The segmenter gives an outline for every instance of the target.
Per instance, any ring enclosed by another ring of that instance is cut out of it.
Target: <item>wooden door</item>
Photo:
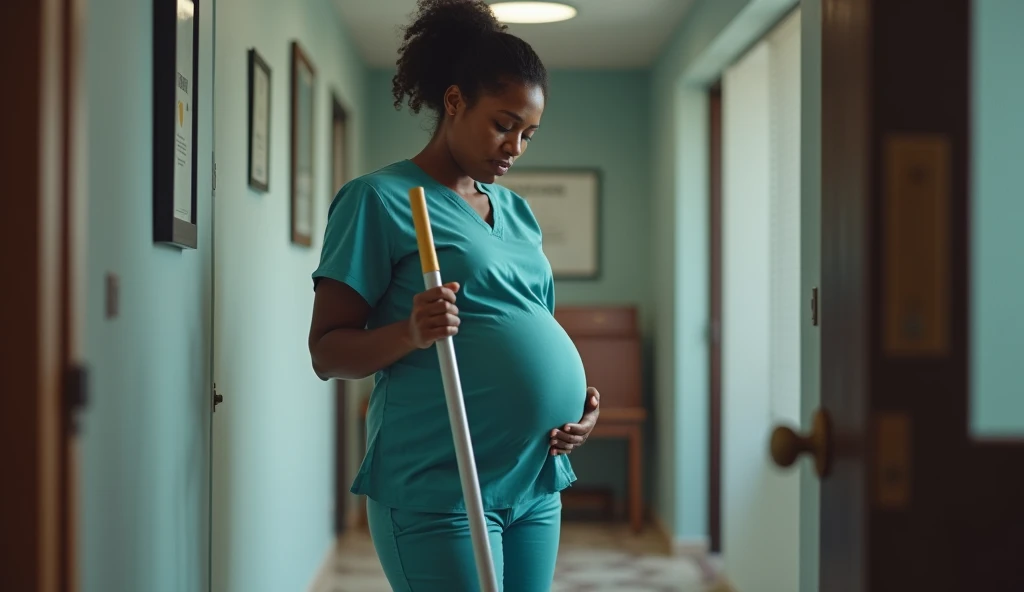
[[[815,433],[828,437],[799,441],[824,467],[820,492],[819,589],[824,592],[1024,590],[1024,567],[1017,561],[1024,549],[1024,419],[1021,383],[1006,371],[999,394],[984,380],[986,355],[1024,358],[1022,315],[1018,305],[1006,306],[993,324],[991,312],[978,306],[979,295],[1024,291],[1024,234],[1004,224],[998,249],[978,250],[1008,217],[1024,223],[1019,183],[1005,184],[1003,193],[978,188],[1001,174],[1009,180],[1024,148],[1024,122],[1012,100],[980,101],[977,80],[985,75],[1017,85],[1011,71],[1024,55],[1024,47],[1012,26],[1024,17],[1019,3],[960,0],[829,0],[820,2],[821,28],[821,408],[828,416]],[[996,54],[1004,59],[1003,76],[979,60],[976,19],[982,6],[1005,14],[985,18],[1005,44]],[[990,150],[992,141],[978,142],[981,117],[998,134],[1003,150]],[[998,259],[997,278],[983,285],[978,267],[992,267],[989,259]],[[1007,415],[994,416],[988,399],[1002,396]],[[980,330],[985,321],[997,327],[987,334]],[[985,113],[1003,103],[1005,113]]]
[[[348,422],[347,407],[348,403],[347,390],[347,382],[343,380],[335,380],[335,387],[334,455],[334,534],[340,536],[345,532],[348,525],[349,478],[347,469],[348,449],[347,443],[348,433],[347,429]]]
[[[7,83],[6,121],[0,170],[5,181],[5,214],[0,217],[0,276],[6,279],[0,302],[0,325],[3,343],[0,364],[0,444],[5,487],[0,495],[0,548],[5,549],[0,571],[0,589],[33,592],[77,591],[77,464],[75,423],[84,398],[85,379],[81,364],[82,298],[81,269],[85,259],[82,226],[85,221],[79,150],[83,132],[81,114],[81,8],[77,0],[47,0],[9,6],[3,21],[3,76]]]

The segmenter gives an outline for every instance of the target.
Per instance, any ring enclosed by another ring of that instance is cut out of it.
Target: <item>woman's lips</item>
[[[504,161],[492,160],[490,162],[493,170],[499,177],[507,173],[512,164],[510,161]]]

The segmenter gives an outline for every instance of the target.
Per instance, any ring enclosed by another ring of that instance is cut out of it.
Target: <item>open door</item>
[[[826,4],[813,0],[804,16],[820,15],[821,71],[821,403],[803,435],[779,431],[771,452],[784,465],[806,452],[820,477],[820,558],[803,553],[802,560],[817,563],[820,592],[1024,590],[1024,568],[1018,561],[1024,545],[1024,399],[1018,375],[1024,349],[1024,274],[1019,258],[1024,249],[1024,213],[1018,179],[1024,144],[1024,119],[1019,108],[1024,95],[1018,72],[1024,49],[1017,30],[1024,19],[1024,5],[1017,2],[834,0]]]

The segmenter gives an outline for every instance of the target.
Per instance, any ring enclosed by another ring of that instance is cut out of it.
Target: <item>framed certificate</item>
[[[271,70],[254,48],[249,50],[248,76],[249,83],[248,96],[248,111],[249,115],[248,130],[248,185],[254,189],[264,192],[269,191],[270,141],[269,137],[270,127]]]
[[[292,42],[291,102],[291,239],[293,243],[305,246],[311,246],[315,218],[314,197],[315,184],[314,179],[314,141],[313,137],[314,113],[314,97],[316,76],[313,64],[297,42]]]
[[[600,254],[599,241],[601,177],[597,169],[545,169],[525,168],[511,171],[499,179],[497,183],[516,193],[527,201],[537,220],[543,234],[542,245],[556,279],[597,279],[600,274]]]
[[[154,108],[153,219],[154,241],[182,248],[197,248],[197,155],[198,119],[197,115],[200,0],[154,0]]]

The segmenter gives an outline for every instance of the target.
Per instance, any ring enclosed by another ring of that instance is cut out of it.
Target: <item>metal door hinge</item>
[[[819,326],[819,289],[815,286],[812,290],[812,293],[810,302],[811,310],[811,320],[812,326]]]
[[[216,408],[219,404],[223,402],[223,395],[219,394],[216,387],[216,383],[213,383],[211,391],[211,411],[216,413]]]

